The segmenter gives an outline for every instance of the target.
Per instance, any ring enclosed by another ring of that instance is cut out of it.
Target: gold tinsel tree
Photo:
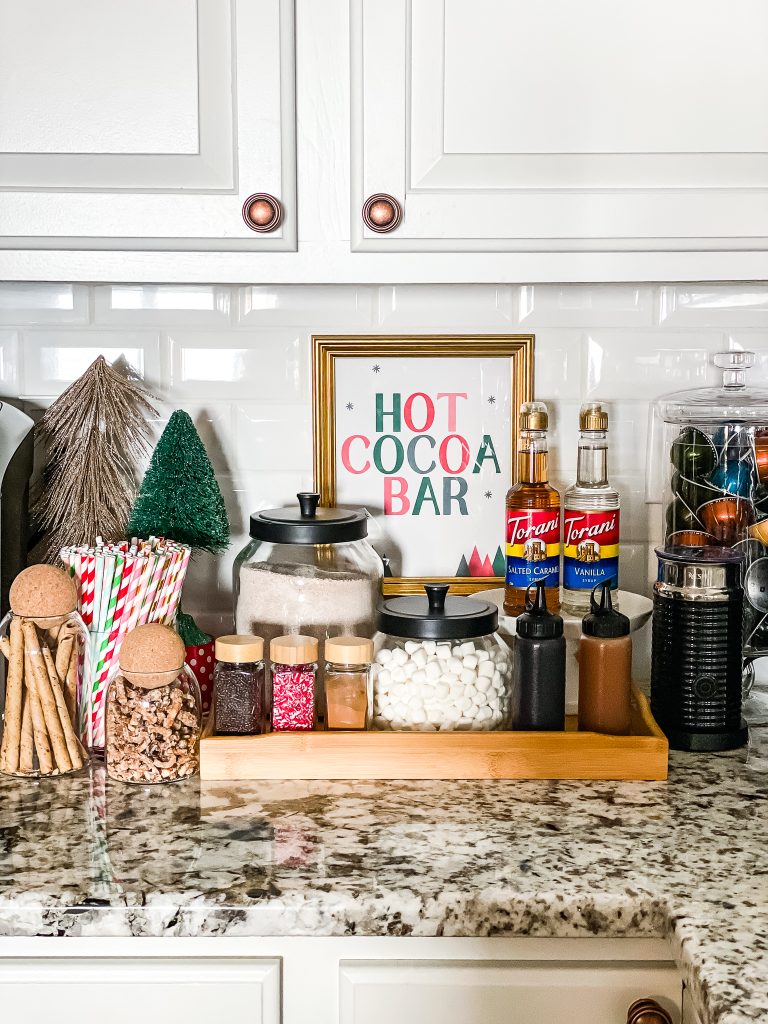
[[[47,410],[37,429],[37,437],[46,448],[47,460],[42,489],[32,511],[37,524],[44,532],[42,556],[49,561],[56,561],[61,548],[66,545],[93,544],[97,535],[107,540],[117,540],[124,537],[136,489],[136,465],[149,451],[151,429],[147,419],[158,414],[138,385],[138,375],[128,369],[121,372],[100,355],[79,378],[69,386]]]

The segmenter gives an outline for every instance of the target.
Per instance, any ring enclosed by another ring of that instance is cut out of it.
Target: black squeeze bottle
[[[563,618],[547,609],[545,581],[540,579],[534,584],[536,588],[535,598],[531,601],[530,586],[526,595],[525,611],[517,617],[513,727],[518,730],[562,731],[565,727],[566,642],[563,633]]]

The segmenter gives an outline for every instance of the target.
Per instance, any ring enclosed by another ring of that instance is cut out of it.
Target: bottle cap
[[[610,581],[604,581],[596,585],[591,594],[590,601],[590,613],[582,619],[582,631],[584,635],[605,638],[615,638],[630,635],[630,621],[627,616],[612,608],[612,603]],[[596,592],[601,591],[599,603],[596,599]]]
[[[534,639],[549,639],[563,636],[563,620],[561,616],[548,610],[546,602],[546,589],[544,580],[540,580],[530,586],[526,592],[525,611],[518,616],[516,622],[516,632],[519,637]],[[536,591],[534,599],[530,597],[531,586],[535,586]]]
[[[315,637],[303,635],[287,635],[273,638],[270,645],[270,657],[272,661],[281,664],[298,665],[311,663],[317,660],[318,650],[318,641]]]
[[[606,431],[608,428],[608,414],[600,402],[591,402],[583,404],[580,411],[580,431]]]
[[[521,430],[548,430],[548,413],[546,405],[541,402],[525,402],[521,404],[519,418],[519,426]]]
[[[360,665],[370,663],[373,656],[373,641],[369,639],[355,636],[346,635],[328,639],[325,644],[325,657],[328,662],[343,665]]]
[[[226,635],[217,638],[215,642],[215,657],[217,661],[229,663],[250,663],[260,661],[263,656],[264,642],[262,638],[254,635]]]

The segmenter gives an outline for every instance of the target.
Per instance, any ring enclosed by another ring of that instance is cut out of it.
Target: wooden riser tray
[[[204,736],[201,742],[201,779],[206,780],[329,780],[550,779],[661,780],[667,779],[668,743],[652,716],[646,697],[634,687],[631,735],[612,736],[576,731],[575,719],[569,717],[566,732],[455,732],[433,733],[361,731],[335,732],[272,733],[253,737]]]

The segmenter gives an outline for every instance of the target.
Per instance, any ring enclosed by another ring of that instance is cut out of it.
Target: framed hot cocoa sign
[[[519,405],[532,398],[534,335],[454,335],[448,336],[314,336],[313,341],[313,397],[315,485],[325,505],[366,507],[371,517],[369,538],[387,565],[386,593],[414,593],[426,582],[448,582],[453,592],[464,593],[504,585],[504,512],[506,491],[513,481]]]

